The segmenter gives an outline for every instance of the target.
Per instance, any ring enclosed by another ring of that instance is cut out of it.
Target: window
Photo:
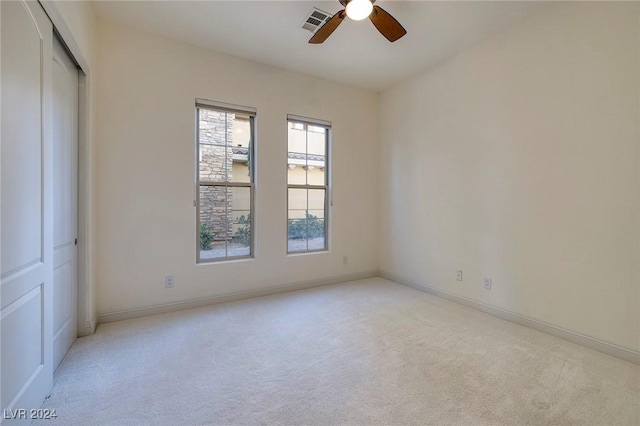
[[[254,127],[255,109],[198,99],[196,102],[197,130],[196,140],[198,157],[196,162],[197,176],[196,206],[197,214],[197,262],[203,262],[248,257],[253,256],[253,233],[254,165],[253,157],[255,134]]]
[[[328,162],[330,127],[330,123],[324,121],[289,115],[288,120],[288,253],[328,250],[328,227],[329,171]]]

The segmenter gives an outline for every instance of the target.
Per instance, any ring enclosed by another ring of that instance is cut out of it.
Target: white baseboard
[[[223,303],[316,287],[378,276],[470,307],[492,315],[566,340],[640,365],[640,352],[557,326],[500,308],[483,303],[417,282],[393,273],[385,271],[369,271],[360,273],[345,275],[324,279],[301,282],[255,290],[244,291],[198,299],[107,313],[98,314],[97,324],[105,323],[165,313]],[[87,334],[92,334],[95,330],[96,322],[87,323]]]
[[[500,308],[499,308],[423,284],[406,278],[390,272],[383,271],[379,271],[379,276],[404,285],[459,303],[492,315],[566,340],[631,362],[640,365],[640,352],[573,331]]]
[[[301,282],[255,290],[243,291],[203,298],[172,303],[107,313],[98,314],[97,323],[99,324],[141,317],[206,306],[216,304],[235,301],[303,289],[374,277],[378,276],[378,270],[359,273],[344,275],[323,279]]]
[[[85,322],[84,327],[79,328],[78,333],[78,337],[84,337],[92,334],[95,333],[96,326],[96,322],[94,321],[89,320]]]

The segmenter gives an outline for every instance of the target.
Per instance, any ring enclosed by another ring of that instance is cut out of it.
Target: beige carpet
[[[640,366],[522,327],[410,288],[377,278],[133,320],[101,325],[95,335],[77,340],[55,375],[55,386],[44,407],[57,409],[58,419],[45,424],[83,425],[258,424],[368,425],[451,424],[467,425],[506,424],[601,425],[605,424],[640,425]]]

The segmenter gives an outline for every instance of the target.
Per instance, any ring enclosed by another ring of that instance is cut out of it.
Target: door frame
[[[97,323],[97,316],[95,298],[95,283],[92,266],[93,246],[92,230],[93,222],[93,209],[92,192],[93,182],[91,101],[92,95],[92,76],[87,59],[83,54],[68,25],[62,16],[53,0],[38,0],[53,24],[55,31],[79,67],[78,132],[78,232],[78,269],[77,273],[78,281],[78,318],[77,325],[79,337],[94,334]]]

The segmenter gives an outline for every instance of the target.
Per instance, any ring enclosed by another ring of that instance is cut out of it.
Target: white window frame
[[[298,255],[302,254],[327,252],[330,250],[331,234],[330,230],[331,218],[330,208],[333,204],[331,188],[332,188],[331,158],[332,140],[332,129],[330,121],[301,116],[292,114],[287,114],[287,126],[292,123],[302,124],[305,131],[308,131],[308,126],[322,127],[326,129],[325,146],[325,185],[294,184],[289,184],[287,175],[287,191],[286,195],[287,203],[286,218],[287,246],[286,245],[287,255]],[[324,229],[325,233],[324,240],[325,244],[323,249],[313,249],[289,251],[289,189],[319,189],[325,191],[324,210]],[[288,137],[287,135],[287,165],[289,160]],[[308,148],[305,154],[308,155]]]
[[[256,121],[257,112],[256,108],[197,98],[195,105],[195,122],[195,196],[194,205],[196,213],[196,264],[208,264],[232,260],[249,259],[255,258],[255,171]],[[250,182],[222,182],[200,181],[200,137],[199,110],[204,109],[214,110],[219,112],[236,113],[249,116],[251,133],[250,137],[249,156],[252,158],[249,164]],[[226,188],[235,187],[246,187],[250,189],[250,251],[248,255],[238,256],[230,256],[202,259],[200,247],[200,186],[217,186]]]

